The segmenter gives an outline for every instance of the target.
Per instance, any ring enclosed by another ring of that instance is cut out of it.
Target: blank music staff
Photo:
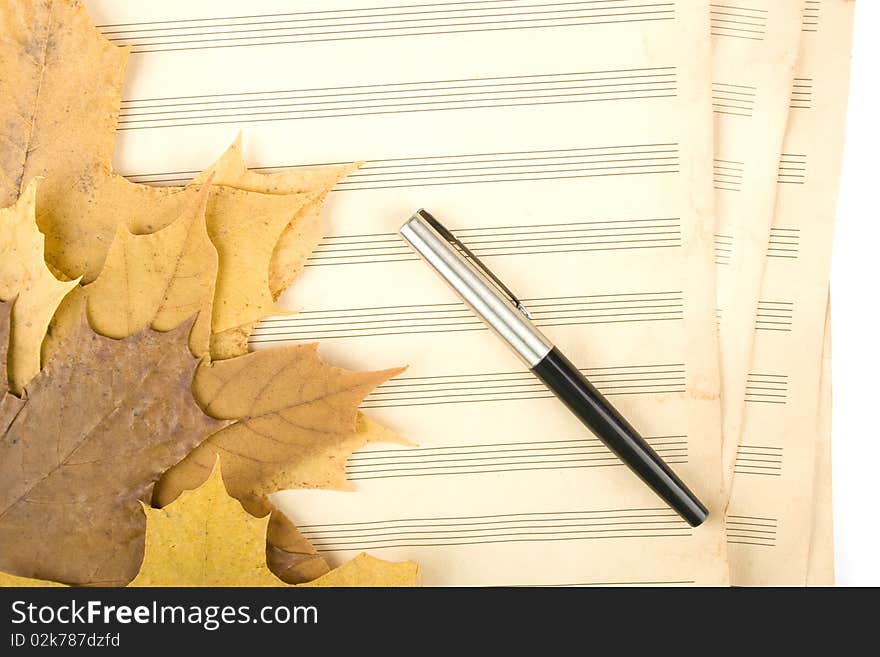
[[[349,458],[346,471],[348,480],[353,481],[399,477],[447,476],[605,467],[620,467],[625,465],[596,438],[584,438],[564,440],[458,445],[423,448],[384,449],[358,452]],[[656,436],[644,438],[668,464],[687,464],[688,444],[686,436]]]
[[[267,318],[255,329],[250,340],[252,344],[276,342],[359,338],[381,336],[478,331],[487,331],[486,326],[462,303],[437,304],[358,308],[341,308],[301,312],[295,315]],[[684,299],[681,291],[671,291],[564,297],[546,297],[521,299],[531,313],[533,322],[540,327],[682,320],[684,316]]]
[[[477,228],[455,228],[455,234],[468,244],[469,248],[479,257],[574,253],[581,252],[679,248],[682,244],[681,223],[679,218],[600,220],[557,224],[512,226]],[[379,233],[329,236],[322,240],[307,261],[306,266],[363,265],[384,263],[418,261],[417,257],[397,233]]]
[[[786,332],[792,332],[794,312],[794,302],[785,301],[759,300],[757,308],[755,329],[761,331]]]
[[[728,544],[732,544],[765,547],[775,547],[778,525],[778,519],[765,517],[737,515],[727,515],[727,528]]]
[[[424,3],[364,8],[282,13],[99,25],[98,29],[114,44],[131,46],[133,54],[238,47],[309,43],[347,40],[489,32],[493,31],[641,23],[673,20],[676,15],[674,2],[643,0],[583,0],[579,1],[503,0],[484,0],[449,3]]]
[[[771,228],[767,254],[769,258],[785,260],[797,259],[800,252],[800,228],[775,227]]]
[[[747,445],[742,444],[738,447],[734,470],[735,474],[740,474],[764,476],[781,476],[783,461],[783,447]]]
[[[729,0],[727,2],[710,4],[710,27],[712,36],[752,40],[763,40],[766,34],[768,15],[767,10],[752,6],[748,3]]]
[[[812,78],[795,78],[793,82],[793,87],[790,102],[790,109],[812,109],[814,82]]]
[[[616,509],[460,516],[408,518],[397,518],[347,523],[328,523],[299,526],[300,532],[321,552],[408,547],[427,547],[528,542],[641,538],[672,538],[687,537],[692,534],[691,528],[668,507],[650,508],[626,508]]]
[[[118,123],[118,130],[126,130],[332,118],[423,112],[509,108],[530,106],[675,98],[677,86],[675,67],[648,68],[442,80],[317,88],[123,100]]]
[[[803,32],[808,32],[815,33],[819,31],[821,12],[821,0],[806,0],[803,12],[802,26]]]
[[[721,159],[715,159],[713,164],[714,188],[718,190],[737,192],[741,191],[743,182],[745,163],[740,161],[727,160]]]
[[[749,373],[747,379],[745,401],[749,403],[771,404],[778,405],[787,403],[788,397],[788,375],[761,373]]]
[[[363,409],[452,404],[516,401],[553,398],[553,393],[530,371],[465,374],[422,377],[398,377],[376,388],[361,405]],[[663,394],[685,394],[687,389],[685,366],[680,364],[650,364],[580,369],[599,391],[608,396]]]
[[[713,110],[717,114],[741,117],[752,117],[754,112],[757,94],[757,86],[726,83],[712,83],[712,94]]]
[[[805,154],[791,154],[787,153],[781,155],[778,173],[778,184],[793,184],[802,185],[806,183],[807,175],[807,164],[808,156]]]
[[[335,187],[334,193],[368,190],[465,184],[554,180],[560,179],[674,174],[679,172],[679,149],[677,143],[640,144],[546,150],[427,156],[369,160]],[[127,174],[127,178],[133,182],[160,185],[182,185],[190,181],[199,171],[183,171]],[[251,170],[270,173],[297,166],[314,166],[348,164],[336,162],[317,165],[296,165],[255,167]]]
[[[734,246],[734,236],[727,234],[714,234],[714,243],[715,265],[729,266],[732,258]]]

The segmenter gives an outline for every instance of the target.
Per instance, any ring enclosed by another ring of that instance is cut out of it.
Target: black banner
[[[836,589],[547,589],[543,588],[437,589],[71,589],[21,589],[0,589],[0,655],[15,655],[26,651],[140,654],[195,645],[204,650],[249,650],[290,646],[292,653],[315,648],[325,655],[344,647],[351,649],[406,647],[415,651],[456,645],[466,654],[479,644],[515,648],[581,645],[584,650],[621,641],[628,648],[661,644],[671,647],[715,637],[723,644],[747,646],[751,640],[768,649],[777,639],[787,650],[804,640],[815,648],[822,635],[834,633],[844,641],[872,628],[874,591],[857,592]]]

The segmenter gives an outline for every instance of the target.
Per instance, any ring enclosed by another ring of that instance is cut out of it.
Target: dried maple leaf
[[[198,489],[184,493],[173,503],[162,509],[145,508],[147,519],[146,544],[142,568],[130,586],[286,586],[267,567],[264,550],[268,518],[257,519],[243,510],[239,503],[227,494],[220,473],[220,468],[215,464],[209,477]],[[418,567],[414,562],[390,563],[360,554],[351,562],[313,582],[311,586],[413,586],[417,583]]]
[[[198,369],[194,383],[195,395],[210,413],[220,417],[238,420],[226,430],[216,433],[163,476],[154,489],[153,505],[167,506],[183,492],[197,487],[206,479],[219,455],[224,466],[226,487],[253,515],[264,516],[271,512],[266,556],[273,572],[291,584],[308,581],[327,572],[330,568],[284,514],[274,510],[266,495],[285,488],[312,487],[348,488],[344,465],[349,453],[371,441],[401,441],[400,437],[357,412],[357,406],[369,390],[401,370],[378,372],[351,372],[328,366],[318,357],[315,344],[256,352],[231,360],[216,362]]]
[[[265,495],[289,488],[346,487],[344,475],[344,455],[370,438],[384,435],[378,430],[357,431],[359,403],[373,388],[401,371],[397,369],[375,372],[353,372],[329,366],[318,357],[316,344],[290,346],[250,353],[239,358],[203,365],[197,370],[193,385],[195,395],[212,416],[237,421],[211,436],[161,479],[154,490],[154,503],[164,507],[185,490],[193,489],[207,478],[217,458],[221,459],[227,489],[252,514],[262,516],[273,510]],[[332,469],[327,467],[327,456],[336,451],[341,457]]]
[[[148,329],[121,341],[94,334],[82,314],[78,328],[67,336],[41,372],[26,386],[24,400],[5,392],[0,406],[0,569],[13,575],[77,584],[123,584],[135,576],[142,555],[145,520],[139,503],[159,476],[223,423],[206,415],[193,400],[191,384],[196,362],[187,348],[188,324],[164,334]],[[0,341],[5,345],[10,307],[9,303],[0,305]]]
[[[268,286],[274,301],[289,287],[301,271],[308,257],[323,236],[320,216],[325,198],[338,181],[357,168],[357,165],[288,168],[272,173],[259,173],[249,170],[243,160],[240,134],[227,151],[211,167],[195,178],[194,183],[203,183],[213,178],[214,183],[265,194],[280,195],[311,193],[313,198],[293,215],[274,246],[268,273]],[[248,352],[248,338],[257,321],[252,321],[236,326],[216,330],[212,342],[212,354],[215,359],[231,358]]]
[[[286,195],[298,193],[311,193],[316,196],[292,217],[275,248],[269,270],[269,287],[275,299],[290,286],[301,271],[308,257],[323,237],[320,215],[324,200],[337,183],[358,168],[359,164],[327,166],[307,166],[281,169],[270,173],[256,172],[249,169],[243,161],[241,133],[217,161],[194,179],[193,183],[203,183],[212,179],[214,183],[254,192],[277,195]]]
[[[8,371],[10,387],[15,394],[20,394],[25,384],[39,372],[41,345],[48,325],[60,302],[78,281],[61,282],[46,267],[43,254],[44,238],[35,224],[35,204],[36,182],[27,187],[13,206],[0,210],[0,301],[8,301],[16,297],[11,319],[12,342],[8,360]]]
[[[398,562],[389,562],[375,558],[365,553],[361,553],[349,561],[316,580],[300,585],[304,587],[412,587],[418,585],[419,577],[419,568],[417,563],[412,561]]]
[[[13,202],[30,179],[44,177],[37,196],[37,223],[46,237],[46,261],[69,279],[81,276],[86,284],[97,278],[120,223],[136,234],[153,233],[166,227],[190,208],[199,186],[161,188],[132,183],[112,172],[111,163],[127,50],[111,45],[95,28],[78,0],[24,0],[0,4],[0,99],[0,125],[5,126],[0,142],[0,206]],[[345,172],[344,168],[330,167],[327,178],[315,177],[316,188],[302,187],[288,194],[264,194],[217,185],[211,187],[207,211],[208,231],[220,257],[213,330],[220,333],[238,331],[274,311],[273,296],[268,287],[269,265],[281,236],[303,209],[319,206],[329,184]],[[283,269],[283,257],[275,270]]]
[[[209,186],[205,186],[184,215],[160,231],[144,235],[132,235],[124,225],[119,227],[100,274],[96,280],[82,289],[88,304],[88,317],[93,328],[102,335],[119,339],[132,335],[149,326],[158,331],[172,331],[198,313],[189,341],[191,352],[198,357],[208,356],[211,333],[211,316],[218,265],[217,253],[208,236],[205,223],[205,208]]]
[[[349,436],[323,445],[323,452],[302,460],[292,461],[288,470],[291,481],[304,482],[311,487],[342,489],[351,489],[345,473],[346,463],[351,453],[369,443],[376,442],[392,442],[408,444],[402,437],[358,412],[355,432]],[[273,510],[269,525],[267,549],[267,560],[273,573],[288,583],[299,583],[311,581],[327,572],[329,568],[326,562],[290,520],[280,510]],[[197,461],[189,462],[185,460],[170,472],[180,475],[181,470],[186,468],[201,469]]]
[[[8,37],[0,45],[0,89],[11,102],[0,104],[0,121],[9,128],[0,142],[0,197],[14,198],[27,180],[37,175],[46,177],[38,198],[38,223],[47,236],[47,262],[70,277],[81,273],[86,283],[95,279],[104,261],[108,246],[122,221],[132,234],[154,233],[166,227],[192,204],[199,187],[157,188],[134,184],[113,173],[110,164],[127,52],[111,45],[95,30],[80,3],[73,0],[26,1],[0,5],[0,27]],[[294,278],[318,237],[318,214],[326,193],[350,167],[302,168],[269,175],[248,172],[242,162],[239,142],[212,169],[217,182],[237,187],[211,186],[207,212],[208,232],[220,256],[212,324],[211,354],[215,358],[227,358],[246,352],[249,329],[262,316],[276,312],[273,301]],[[61,312],[52,331],[53,340],[63,339],[66,327],[76,324],[76,318]]]
[[[46,358],[51,357],[59,342],[79,325],[79,304],[86,298],[89,319],[99,333],[116,338],[124,338],[148,326],[158,330],[171,330],[200,308],[202,312],[190,336],[190,348],[198,356],[207,352],[207,325],[203,318],[210,315],[217,258],[204,226],[204,208],[197,196],[185,215],[164,229],[147,235],[132,235],[124,228],[119,228],[102,271],[93,283],[76,289],[57,313],[45,343]],[[347,453],[368,442],[398,437],[358,414],[353,435],[316,442],[307,448],[292,446],[285,455],[289,462],[275,465],[279,472],[286,470],[288,482],[305,482],[311,486],[345,486],[344,466]],[[283,514],[273,514],[268,550],[272,569],[287,581],[297,582],[310,580],[327,572],[328,566]],[[196,488],[208,476],[199,459],[188,459],[171,470],[169,478],[179,484],[171,500],[182,490]],[[255,380],[269,379],[274,357],[259,356],[249,373]],[[296,382],[288,381],[291,393],[271,387],[268,391],[293,406],[299,403]],[[304,376],[334,376],[339,370],[327,367],[303,372]],[[234,439],[249,441],[248,432],[237,432]],[[350,410],[353,414],[360,399],[355,394]],[[275,230],[283,230],[283,222],[275,222]],[[260,507],[260,515],[264,515],[269,507]],[[208,186],[202,186],[202,203]],[[282,426],[278,434],[288,429]]]

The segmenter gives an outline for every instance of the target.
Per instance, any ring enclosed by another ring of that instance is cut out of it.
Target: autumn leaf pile
[[[0,322],[0,360],[7,374],[0,381],[0,584],[135,585],[280,585],[314,580],[323,585],[413,584],[415,564],[390,564],[363,556],[333,571],[269,500],[270,493],[287,488],[340,486],[346,455],[367,442],[397,437],[356,411],[364,396],[398,371],[351,372],[321,361],[314,344],[247,353],[248,333],[264,316],[278,312],[275,299],[292,283],[321,234],[320,211],[327,194],[353,167],[300,168],[260,175],[244,167],[239,141],[187,187],[155,187],[132,183],[112,171],[111,159],[127,54],[98,34],[80,3],[74,0],[24,0],[0,5],[0,208]]]

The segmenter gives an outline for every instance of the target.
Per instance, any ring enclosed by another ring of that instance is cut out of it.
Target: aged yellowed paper
[[[127,4],[96,1],[88,4],[107,37],[132,46],[132,75],[120,120],[118,168],[141,181],[176,182],[208,163],[245,126],[248,163],[272,166],[365,160],[364,166],[331,194],[327,207],[329,232],[286,303],[302,313],[270,319],[254,333],[253,346],[320,339],[324,358],[356,368],[409,364],[409,371],[371,394],[363,409],[419,446],[375,446],[356,455],[348,466],[353,492],[294,491],[277,498],[321,551],[335,562],[364,549],[386,559],[402,555],[420,562],[425,584],[725,584],[728,579],[722,523],[719,384],[714,299],[709,7],[708,1],[578,2],[507,1],[408,3],[339,0],[323,4],[265,1],[257,18],[244,2]],[[430,208],[517,291],[542,327],[654,444],[713,511],[710,521],[696,531],[686,526],[578,423],[407,249],[395,230],[420,205]]]
[[[726,477],[732,477],[742,423],[757,314],[761,315],[760,327],[773,331],[785,325],[776,318],[777,301],[760,298],[766,249],[771,233],[779,163],[792,96],[797,58],[801,39],[805,0],[731,0],[722,6],[713,5],[712,11],[727,29],[713,29],[713,104],[715,123],[714,187],[716,192],[716,254],[722,382],[723,450]]]
[[[796,78],[805,84],[810,98],[791,111],[781,160],[776,210],[761,298],[775,301],[777,310],[758,310],[757,329],[763,316],[783,323],[783,331],[757,330],[753,358],[746,390],[746,414],[736,462],[728,522],[732,583],[746,585],[805,584],[813,525],[815,449],[831,243],[842,152],[852,30],[853,3],[848,0],[823,0],[804,33]]]
[[[834,586],[835,578],[831,459],[832,377],[831,306],[829,301],[826,317],[818,415],[816,441],[812,529],[806,581],[807,586]]]

